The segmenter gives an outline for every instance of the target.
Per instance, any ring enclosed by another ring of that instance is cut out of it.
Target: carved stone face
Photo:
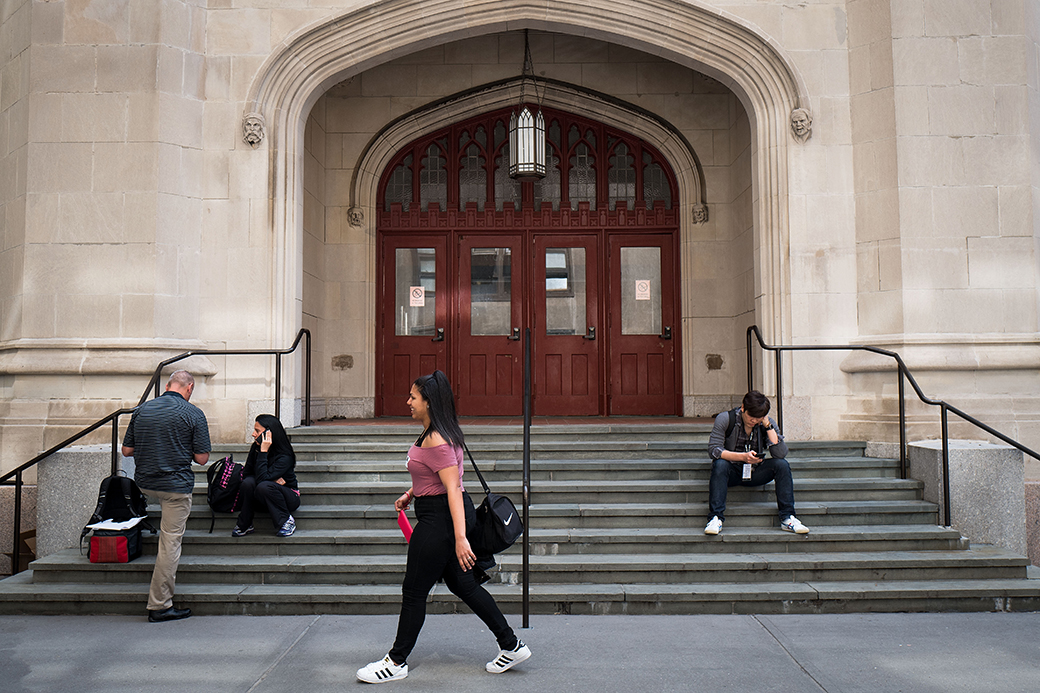
[[[695,205],[693,208],[693,221],[697,224],[702,224],[708,222],[708,207],[705,205]]]
[[[263,117],[258,114],[248,114],[243,121],[243,132],[244,140],[255,149],[262,141],[264,136],[264,122]]]
[[[797,108],[792,111],[791,116],[791,127],[793,132],[801,141],[805,141],[811,133],[812,124],[812,120],[811,116],[807,110],[802,108]]]
[[[352,227],[359,227],[363,226],[364,216],[363,210],[357,207],[353,207],[348,210],[348,218],[349,222]]]

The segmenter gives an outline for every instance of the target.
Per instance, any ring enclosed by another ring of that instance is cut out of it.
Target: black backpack
[[[214,530],[215,512],[234,513],[241,508],[240,488],[244,473],[244,466],[233,461],[233,455],[229,455],[212,464],[207,471],[207,500],[211,510],[211,521],[210,534]]]
[[[81,533],[80,544],[81,553],[83,540],[91,530],[90,525],[108,520],[119,522],[125,522],[135,518],[147,516],[147,501],[134,480],[121,473],[117,473],[102,480],[99,490],[97,505],[91,517]],[[143,526],[155,534],[157,530],[145,519],[135,527],[138,533]],[[139,549],[136,555],[141,555]]]

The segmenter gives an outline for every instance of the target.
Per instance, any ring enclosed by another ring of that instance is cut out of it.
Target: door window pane
[[[395,253],[396,267],[395,308],[396,336],[415,336],[434,335],[436,324],[436,250],[432,248],[398,248]]]
[[[510,335],[512,310],[511,267],[511,248],[472,248],[471,252],[470,265],[471,269],[470,304],[471,335],[478,336]]]
[[[661,249],[657,247],[624,247],[620,249],[621,259],[621,326],[623,335],[637,335],[662,334],[661,300]]]
[[[584,335],[586,331],[586,271],[585,248],[548,248],[545,253],[546,285],[546,303],[545,307],[546,331],[547,335]]]

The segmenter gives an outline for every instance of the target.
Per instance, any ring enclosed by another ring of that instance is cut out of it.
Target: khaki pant
[[[192,502],[190,494],[149,490],[141,488],[143,494],[159,499],[162,512],[158,550],[150,586],[147,610],[162,610],[172,607],[176,575],[181,553],[181,544]]]

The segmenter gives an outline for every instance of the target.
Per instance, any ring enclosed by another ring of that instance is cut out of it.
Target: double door
[[[589,415],[677,415],[674,234],[591,233],[567,235],[528,232],[509,234],[450,232],[418,235],[383,235],[381,240],[377,378],[378,414],[407,415],[406,397],[414,378],[440,368],[452,382],[460,415],[516,416],[522,414],[524,335],[529,327],[532,335],[533,414],[542,416]]]

